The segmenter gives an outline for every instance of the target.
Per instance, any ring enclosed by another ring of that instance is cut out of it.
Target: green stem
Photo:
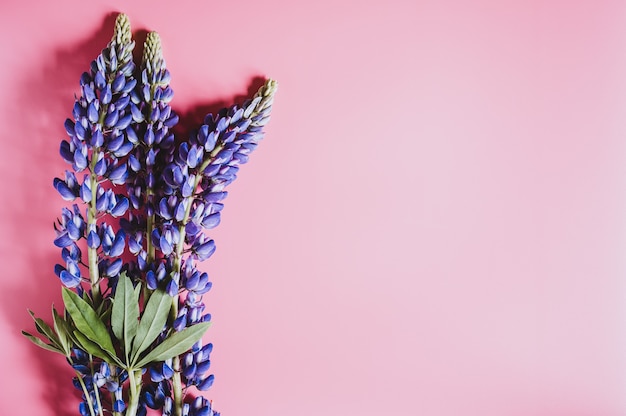
[[[114,377],[117,373],[116,367],[112,366],[111,367],[111,376]],[[110,392],[111,403],[115,403],[115,396],[114,392]],[[112,413],[113,416],[122,416],[122,414],[120,412],[114,411]]]
[[[146,232],[146,248],[147,256],[146,263],[150,265],[154,262],[156,254],[154,245],[152,243],[151,236],[155,226],[155,217],[154,213],[147,217]],[[145,114],[146,118],[152,113],[154,99],[156,88],[156,86],[152,85],[150,89],[150,101]],[[146,204],[155,202],[152,200],[154,193],[152,187],[146,185],[146,196],[145,200]],[[148,288],[144,285],[143,291],[144,299],[148,299]],[[151,123],[147,123],[147,129],[151,129],[154,125]],[[147,149],[148,151],[153,147],[148,145]],[[154,174],[152,166],[151,169],[153,174]],[[146,182],[147,184],[147,177]]]
[[[153,215],[148,216],[147,220],[146,235],[146,239],[147,263],[150,264],[154,261],[155,257],[155,248],[151,240],[151,235],[154,228],[154,213]],[[147,193],[147,197],[146,202],[152,194],[152,189],[148,188],[146,191]]]
[[[96,206],[97,190],[98,183],[97,176],[94,172],[97,159],[99,155],[99,149],[95,148],[92,153],[92,156],[90,164],[90,172],[91,199],[88,210],[87,229],[88,233],[91,229],[91,228],[96,226],[97,222],[96,216],[97,212]],[[100,286],[99,283],[98,258],[97,249],[89,247],[88,250],[88,256],[89,272],[92,296],[93,304],[94,307],[98,307],[101,300]]]
[[[95,412],[93,408],[93,403],[92,403],[90,395],[82,378],[82,374],[79,371],[75,370],[77,377],[78,380],[80,384],[86,399],[86,401],[89,407],[90,414],[91,416],[95,416]]]
[[[94,385],[94,390],[96,397],[96,401],[98,408],[98,412],[100,416],[104,416],[103,414],[103,410],[100,398],[99,390],[97,386]]]
[[[138,408],[142,382],[141,379],[141,370],[128,369],[130,382],[129,397],[129,402],[128,407],[126,411],[126,416],[136,416]]]
[[[98,409],[98,415],[103,416],[103,410],[100,398],[99,388],[94,384],[93,383],[94,391],[94,392]],[[91,371],[91,374],[92,380],[95,374],[94,367],[93,357],[90,353],[89,358],[89,363],[90,363],[89,367]]]

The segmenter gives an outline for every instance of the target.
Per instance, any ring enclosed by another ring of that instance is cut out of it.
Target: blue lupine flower
[[[95,296],[103,278],[109,287],[102,295],[109,304],[121,271],[125,269],[134,281],[143,281],[147,290],[164,289],[173,299],[174,321],[170,327],[176,331],[212,319],[201,299],[211,287],[208,274],[197,269],[196,262],[208,259],[216,249],[215,242],[202,232],[219,225],[227,186],[236,179],[240,165],[247,162],[249,156],[263,136],[262,128],[269,119],[276,83],[269,80],[251,100],[206,117],[202,126],[186,140],[176,141],[170,130],[178,123],[178,117],[169,106],[173,93],[157,33],[147,35],[140,80],[133,79],[132,42],[127,18],[122,16],[117,19],[114,38],[80,78],[81,95],[75,101],[71,119],[64,122],[68,139],[61,142],[59,154],[74,169],[65,173],[64,179],[55,178],[53,184],[63,199],[87,204],[82,213],[76,204],[70,209],[64,208],[55,228],[56,232],[55,245],[61,248],[64,265],[55,264],[55,272],[65,286],[74,288],[79,295],[91,298],[96,308],[102,300]],[[137,416],[146,415],[146,407],[162,410],[163,415],[173,414],[171,380],[174,376],[182,379],[184,387],[194,386],[204,391],[213,384],[214,376],[209,374],[211,345],[202,346],[201,340],[180,357],[150,366],[150,382],[145,380]],[[89,414],[87,399],[96,407],[96,394],[101,389],[113,393],[113,399],[104,401],[105,412],[124,412],[126,408],[123,391],[128,374],[75,348],[72,352],[72,364],[86,387],[79,410],[81,414]],[[181,407],[185,416],[215,416],[211,403],[201,396]],[[89,260],[83,260],[78,246],[85,239]],[[126,247],[135,258],[125,263],[122,257]],[[97,266],[97,273],[86,273],[87,264]],[[83,290],[82,281],[90,281],[91,291]],[[120,193],[118,185],[126,185],[126,195]],[[156,341],[161,341],[168,335],[167,328]],[[76,172],[84,172],[80,182],[76,177]],[[180,374],[172,370],[182,363]]]
[[[198,395],[191,404],[186,404],[183,408],[182,416],[219,416],[219,413],[213,411],[212,407],[212,403],[203,397]]]
[[[122,389],[118,388],[114,393],[115,400],[113,404],[113,410],[116,412],[122,412],[126,409],[126,405],[123,399],[122,394]]]
[[[210,368],[210,354],[212,350],[212,344],[208,344],[203,347],[201,340],[192,347],[191,351],[185,354],[182,361],[182,373],[184,377],[184,380],[187,385],[194,385],[200,390],[206,390],[210,388],[214,380],[214,375],[208,375],[206,374]]]
[[[152,381],[158,383],[164,380],[169,380],[174,374],[172,367],[171,369],[172,363],[171,359],[164,362],[151,366],[150,371],[150,377]]]
[[[147,385],[143,391],[142,400],[147,406],[153,409],[158,409],[164,407],[167,400],[165,399],[169,399],[171,407],[171,397],[169,397],[171,393],[169,383],[164,380]]]

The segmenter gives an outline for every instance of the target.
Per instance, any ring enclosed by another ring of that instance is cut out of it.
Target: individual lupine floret
[[[192,347],[191,351],[184,355],[182,361],[182,375],[183,373],[185,383],[189,386],[194,385],[201,391],[207,390],[212,386],[214,379],[214,375],[207,375],[211,364],[210,357],[213,347],[211,343],[203,346],[201,340]]]
[[[212,282],[209,281],[209,275],[205,272],[201,272],[196,268],[194,260],[191,257],[184,261],[181,272],[182,285],[189,292],[188,297],[189,299],[190,294],[201,295],[209,291],[212,286]]]
[[[79,286],[82,279],[80,267],[79,266],[82,260],[82,253],[78,246],[74,242],[68,246],[62,249],[62,257],[66,265],[65,267],[59,264],[55,264],[55,273],[66,287],[73,288]]]
[[[160,383],[162,381],[171,379],[174,374],[172,367],[172,358],[163,362],[155,364],[151,366],[149,371],[151,380],[156,383]]]
[[[163,408],[167,398],[170,402],[170,410],[171,408],[171,396],[170,384],[165,380],[161,380],[161,381],[150,384],[145,387],[142,393],[142,402],[148,407],[152,409],[158,409]]]
[[[55,225],[55,229],[57,236],[54,241],[55,246],[62,248],[66,247],[82,238],[84,235],[86,227],[86,223],[77,205],[75,204],[72,211],[64,207],[62,210],[62,215]]]
[[[219,416],[220,414],[212,409],[212,403],[203,397],[198,395],[191,404],[187,403],[183,404],[182,416]]]
[[[180,303],[177,316],[172,324],[174,331],[181,331],[186,327],[202,322],[207,322],[211,320],[211,313],[204,313],[205,309],[205,305],[202,301],[201,297],[192,292],[188,292],[185,301]]]

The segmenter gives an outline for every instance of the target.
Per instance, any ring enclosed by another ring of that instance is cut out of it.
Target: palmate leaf
[[[147,303],[138,326],[132,349],[133,354],[132,361],[136,361],[140,353],[147,349],[162,331],[167,320],[172,303],[172,298],[164,291],[157,289],[151,295]]]
[[[174,357],[183,353],[189,349],[199,340],[200,340],[210,325],[210,322],[204,322],[192,326],[171,335],[158,345],[136,364],[136,367],[141,368],[152,362],[164,361]]]
[[[72,291],[64,287],[62,295],[66,310],[72,319],[77,330],[88,339],[96,344],[113,357],[115,357],[116,353],[114,348],[108,331],[105,325],[100,319],[97,314],[89,304]]]
[[[135,290],[129,277],[128,277],[125,272],[120,275],[117,286],[111,316],[111,324],[114,335],[119,341],[123,342],[126,358],[130,357],[131,345],[137,331],[139,316],[139,290]]]

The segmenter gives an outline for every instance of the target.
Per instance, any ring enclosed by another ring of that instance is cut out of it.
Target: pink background
[[[438,416],[625,416],[626,410],[626,8],[622,1],[308,1],[59,1],[3,0],[0,6],[0,251],[1,415],[65,416],[77,413],[70,372],[62,358],[36,349],[21,337],[18,330],[32,327],[26,308],[48,317],[50,303],[60,304],[60,285],[52,270],[60,255],[52,244],[52,224],[64,204],[52,188],[52,179],[66,169],[57,152],[81,73],[112,35],[112,12],[126,11],[141,39],[149,29],[160,32],[176,95],[174,105],[181,113],[238,102],[264,75],[281,82],[267,137],[231,189],[221,226],[213,234],[219,250],[206,265],[215,287],[206,299],[215,321],[206,338],[216,344],[212,360],[217,381],[208,395],[225,416],[403,415]]]

